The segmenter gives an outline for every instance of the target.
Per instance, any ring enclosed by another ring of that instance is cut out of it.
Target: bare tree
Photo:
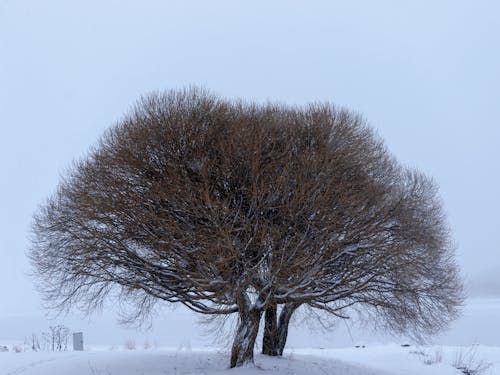
[[[327,104],[298,108],[224,101],[198,89],[152,95],[140,101],[132,112],[104,135],[86,159],[76,163],[56,192],[35,216],[33,245],[30,254],[42,293],[50,305],[63,310],[75,305],[89,312],[100,306],[106,297],[117,296],[137,307],[131,319],[143,318],[159,300],[180,303],[197,312],[212,315],[239,314],[231,355],[232,368],[253,360],[253,350],[261,318],[266,311],[266,338],[275,352],[282,352],[290,318],[298,306],[304,305],[342,317],[347,308],[359,306],[393,330],[409,330],[422,335],[443,327],[455,316],[461,299],[461,288],[446,227],[434,184],[422,174],[404,169],[389,155],[382,142],[360,117]],[[282,306],[278,321],[278,306]]]
[[[63,325],[56,325],[54,326],[50,326],[48,332],[43,332],[42,334],[43,350],[52,351],[66,351],[68,347],[68,343],[70,332],[68,328]],[[35,334],[33,334],[32,339],[33,347],[32,345],[33,351],[40,350],[40,345],[37,338]]]
[[[41,348],[38,337],[36,333],[32,333],[31,338],[31,347],[33,351],[37,351],[41,350]]]

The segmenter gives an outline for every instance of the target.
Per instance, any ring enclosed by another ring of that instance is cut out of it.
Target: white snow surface
[[[126,350],[92,349],[82,352],[26,352],[16,353],[12,351],[0,354],[0,375],[56,375],[60,374],[81,375],[211,375],[236,375],[259,374],[288,375],[394,375],[398,374],[413,375],[462,374],[452,366],[458,354],[473,350],[475,354],[475,361],[483,361],[490,364],[484,375],[500,375],[500,347],[475,346],[466,348],[454,347],[404,347],[394,344],[360,348],[320,349],[303,349],[290,351],[282,358],[273,358],[256,354],[255,364],[235,369],[228,369],[229,353],[223,350],[210,350],[204,349],[182,350],[165,348],[152,350]],[[424,359],[433,359],[443,357],[436,363],[426,364]]]
[[[209,344],[198,337],[200,326],[194,325],[187,315],[172,312],[169,324],[163,327],[167,334],[160,329],[150,332],[150,349],[146,350],[141,337],[136,337],[137,332],[130,332],[130,338],[137,343],[137,350],[123,350],[125,339],[118,344],[115,336],[108,336],[109,341],[102,341],[107,345],[94,345],[102,337],[89,330],[84,352],[33,352],[28,350],[30,333],[43,323],[31,322],[20,315],[9,331],[7,324],[0,325],[0,375],[199,375],[233,375],[262,374],[285,375],[447,375],[459,375],[464,373],[453,367],[459,358],[473,369],[477,367],[489,367],[476,375],[500,375],[500,332],[498,324],[500,317],[500,299],[469,300],[461,317],[446,334],[436,337],[430,346],[418,346],[402,337],[398,338],[373,334],[368,329],[356,328],[346,330],[342,323],[329,332],[310,331],[298,320],[290,329],[289,342],[283,358],[273,358],[256,354],[255,365],[236,369],[228,369],[230,355],[228,347],[219,350],[217,343]],[[164,340],[157,343],[155,336],[163,336]],[[6,346],[10,351],[2,353],[1,346]],[[23,334],[28,337],[27,344],[23,344]],[[410,343],[410,347],[401,347],[402,343]],[[25,349],[17,354],[14,348]],[[255,351],[259,351],[260,336]],[[229,336],[224,340],[229,344],[231,340]]]

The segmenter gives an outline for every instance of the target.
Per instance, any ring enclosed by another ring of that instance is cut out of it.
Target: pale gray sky
[[[24,314],[39,314],[39,299],[28,276],[29,266],[26,257],[31,216],[41,202],[54,191],[60,176],[73,159],[81,157],[105,129],[119,119],[139,96],[152,90],[178,88],[191,84],[202,85],[223,96],[301,104],[319,100],[328,100],[361,112],[378,131],[398,159],[433,176],[439,184],[453,234],[458,246],[458,260],[474,294],[481,294],[487,284],[488,293],[500,293],[500,172],[500,4],[496,1],[289,1],[212,1],[124,0],[50,1],[0,0],[0,317]]]

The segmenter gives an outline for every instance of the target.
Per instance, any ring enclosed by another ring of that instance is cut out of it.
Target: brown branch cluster
[[[104,135],[86,159],[76,163],[57,190],[35,216],[33,246],[30,255],[44,295],[51,304],[61,308],[77,305],[90,311],[99,306],[110,293],[116,292],[137,307],[137,317],[145,315],[158,300],[181,303],[203,314],[239,314],[242,323],[236,335],[239,347],[233,347],[233,365],[247,361],[263,312],[269,307],[306,305],[340,316],[351,306],[362,306],[392,331],[409,330],[423,335],[444,327],[457,314],[462,292],[447,228],[435,184],[423,174],[400,166],[362,118],[328,104],[316,104],[301,108],[270,104],[262,105],[225,101],[196,88],[147,96],[138,103],[132,112]]]

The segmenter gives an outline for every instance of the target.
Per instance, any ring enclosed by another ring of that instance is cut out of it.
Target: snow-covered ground
[[[229,357],[228,348],[212,349],[229,340],[214,343],[209,337],[201,337],[199,333],[200,327],[183,311],[172,312],[169,319],[160,324],[156,322],[148,337],[137,336],[138,332],[130,331],[123,337],[110,331],[100,336],[90,329],[85,329],[86,347],[85,352],[40,352],[24,351],[16,353],[13,349],[16,344],[20,349],[26,339],[29,344],[30,332],[44,328],[45,322],[30,321],[21,317],[9,321],[10,325],[0,323],[0,346],[8,346],[9,352],[0,352],[0,375],[174,375],[251,374],[270,373],[278,375],[370,375],[393,374],[412,375],[463,374],[454,367],[465,366],[473,370],[481,366],[486,370],[475,375],[500,375],[500,299],[469,300],[460,319],[455,322],[447,334],[435,338],[432,346],[416,346],[410,340],[385,336],[358,327],[339,324],[329,332],[311,331],[299,318],[291,328],[285,358],[272,358],[256,355],[256,367],[228,370]],[[123,350],[127,337],[135,341],[137,350]],[[94,327],[105,331],[104,322],[100,322],[102,326]],[[257,342],[256,352],[258,352],[261,338]],[[411,343],[410,347],[402,347],[403,343]],[[145,351],[146,342],[151,349]],[[99,346],[95,342],[108,343]]]
[[[460,356],[465,356],[469,366],[476,367],[482,363],[491,365],[482,374],[489,375],[500,375],[500,347],[492,347],[476,346],[467,348],[451,347],[402,347],[398,345],[386,345],[362,348],[326,349],[305,349],[290,351],[282,358],[272,358],[260,355],[256,356],[255,365],[237,369],[228,369],[229,354],[225,351],[205,350],[195,350],[181,351],[174,349],[136,350],[90,350],[83,352],[44,352],[0,353],[0,375],[7,375],[129,375],[213,375],[217,374],[240,375],[268,373],[278,375],[404,375],[431,375],[462,374],[453,365]],[[467,357],[471,352],[475,357]]]

